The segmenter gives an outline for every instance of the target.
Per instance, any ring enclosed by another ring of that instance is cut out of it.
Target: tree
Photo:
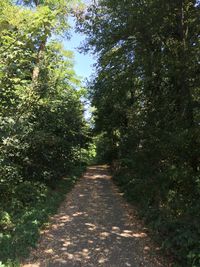
[[[169,244],[174,254],[186,264],[199,261],[197,253],[198,245],[197,239],[193,238],[190,245],[186,242],[180,247],[179,243],[184,233],[184,227],[188,226],[188,237],[194,227],[197,235],[198,230],[196,226],[199,216],[197,200],[199,193],[197,182],[199,169],[198,164],[199,136],[198,113],[196,106],[199,101],[197,95],[199,90],[198,65],[200,48],[199,43],[199,1],[186,0],[174,1],[107,1],[102,0],[91,5],[84,14],[79,15],[78,30],[87,34],[86,42],[83,50],[91,49],[98,58],[96,74],[90,85],[90,94],[92,102],[95,107],[96,131],[101,132],[110,139],[110,159],[118,162],[121,175],[128,176],[118,180],[131,199],[136,199],[141,205],[148,218],[165,237],[165,244]],[[175,229],[169,236],[168,228]]]

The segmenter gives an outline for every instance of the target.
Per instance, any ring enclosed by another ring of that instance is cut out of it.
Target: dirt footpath
[[[168,267],[171,265],[159,255],[159,249],[153,243],[148,236],[147,231],[141,221],[139,221],[133,209],[124,200],[111,180],[107,166],[94,166],[89,168],[84,176],[67,196],[58,213],[51,218],[49,227],[42,231],[40,240],[37,249],[32,252],[30,258],[21,266],[26,267],[121,267],[137,267],[141,266],[150,267]]]

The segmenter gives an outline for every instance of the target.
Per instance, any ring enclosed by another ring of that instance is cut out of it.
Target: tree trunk
[[[39,47],[37,57],[35,66],[33,70],[32,77],[32,82],[33,88],[36,88],[38,84],[39,77],[40,71],[40,66],[41,62],[44,57],[45,47],[46,47],[47,37],[45,37],[45,38],[41,43]]]
[[[46,47],[47,38],[45,35],[45,38],[41,41],[38,51],[37,56],[36,63],[33,70],[32,75],[32,87],[35,89],[38,85],[39,76],[40,72],[40,65],[42,60],[44,56],[45,47]],[[34,0],[35,5],[36,7],[38,6],[40,1],[38,0]]]
[[[190,74],[188,68],[188,59],[189,55],[188,52],[190,48],[189,42],[187,42],[188,36],[188,26],[186,20],[186,11],[184,5],[184,0],[180,0],[180,15],[179,30],[180,40],[179,57],[180,71],[180,75],[178,75],[179,79],[179,89],[178,94],[180,109],[181,123],[185,129],[189,130],[190,146],[191,155],[190,160],[190,164],[194,171],[197,171],[198,166],[198,162],[197,157],[195,152],[196,148],[196,141],[193,132],[195,126],[194,119],[194,114],[192,102],[192,96],[190,88],[189,79]]]

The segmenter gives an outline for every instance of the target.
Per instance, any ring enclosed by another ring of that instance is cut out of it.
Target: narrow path
[[[141,266],[150,267],[170,266],[159,255],[158,250],[147,235],[146,230],[136,216],[125,202],[115,186],[113,184],[106,166],[90,167],[82,179],[67,196],[57,215],[51,218],[51,222],[48,228],[43,231],[41,235],[41,239],[36,250],[32,251],[31,255],[23,267],[112,267],[137,267]]]

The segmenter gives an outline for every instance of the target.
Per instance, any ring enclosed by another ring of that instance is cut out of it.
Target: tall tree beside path
[[[90,94],[92,103],[96,108],[94,113],[95,121],[95,131],[100,134],[106,144],[106,149],[102,154],[117,167],[116,179],[121,184],[129,199],[134,200],[139,203],[143,214],[164,240],[163,247],[172,251],[181,262],[181,266],[199,266],[199,228],[198,223],[200,219],[199,208],[199,150],[200,146],[199,117],[199,90],[200,86],[199,73],[200,45],[199,39],[200,27],[200,2],[191,0],[165,1],[152,0],[148,1],[122,1],[102,0],[92,3],[85,13],[80,14],[77,28],[88,35],[83,50],[92,50],[98,58],[96,74],[90,84]]]
[[[0,4],[0,197],[0,260],[5,263],[9,260],[13,261],[24,255],[37,239],[39,226],[44,223],[58,196],[56,191],[63,182],[62,178],[72,170],[75,166],[79,166],[79,150],[87,147],[89,140],[89,131],[87,123],[84,117],[84,108],[81,99],[86,92],[74,71],[74,61],[72,52],[64,49],[57,37],[61,34],[68,35],[68,18],[73,2],[65,1],[18,1],[2,0]],[[67,184],[73,184],[75,176],[71,176]]]

